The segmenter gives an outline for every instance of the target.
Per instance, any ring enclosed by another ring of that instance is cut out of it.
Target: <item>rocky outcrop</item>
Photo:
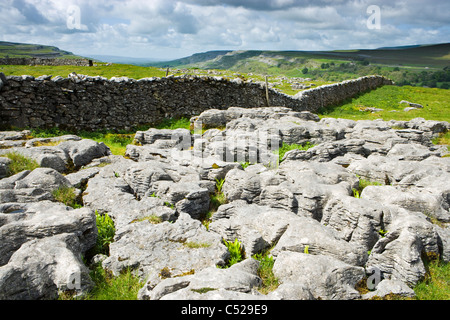
[[[219,126],[199,133],[183,129],[138,131],[134,139],[139,143],[128,146],[125,157],[112,156],[104,145],[72,137],[54,147],[38,147],[18,133],[1,133],[3,141],[24,141],[23,146],[12,146],[13,150],[32,156],[40,152],[58,157],[64,165],[73,162],[73,171],[64,176],[55,168],[40,168],[0,179],[0,234],[1,242],[0,295],[2,299],[40,299],[51,298],[76,283],[80,294],[92,286],[79,256],[94,245],[96,234],[94,211],[112,217],[117,233],[101,266],[116,275],[129,269],[144,282],[137,298],[154,300],[185,299],[364,299],[392,294],[413,296],[412,288],[426,275],[425,260],[438,257],[447,263],[450,259],[449,200],[450,157],[443,157],[449,151],[431,143],[432,138],[450,129],[449,123],[416,119],[409,121],[355,121],[339,119],[318,119],[312,114],[279,108],[249,110],[234,108],[230,110],[210,110],[191,119],[193,128]],[[73,210],[52,201],[52,190],[61,186],[81,188],[84,208]],[[266,295],[258,291],[263,284],[255,254],[267,254],[274,260],[273,271],[279,285]],[[233,242],[237,239],[242,246],[244,260],[227,268],[230,252],[224,241]],[[278,149],[283,144],[307,144],[315,145],[307,150],[290,150],[279,160]],[[364,283],[370,284],[371,292],[364,294],[357,289]],[[217,194],[227,199],[217,207]],[[7,168],[10,161],[1,161],[2,168]],[[28,279],[38,279],[29,287]]]

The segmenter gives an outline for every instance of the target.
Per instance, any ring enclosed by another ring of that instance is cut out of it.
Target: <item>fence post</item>
[[[265,83],[266,95],[266,99],[267,107],[270,107],[269,91],[268,86],[268,77],[266,74],[265,79]]]

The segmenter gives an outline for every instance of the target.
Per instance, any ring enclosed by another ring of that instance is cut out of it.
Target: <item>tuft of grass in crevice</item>
[[[79,195],[77,195],[76,190],[74,187],[62,186],[53,191],[52,194],[55,200],[56,201],[60,202],[75,209],[80,208],[83,206],[82,201]]]
[[[359,177],[359,182],[358,187],[357,189],[353,188],[352,190],[353,192],[353,196],[356,198],[360,198],[360,196],[363,190],[368,186],[382,186],[383,184],[379,182],[375,181],[371,181],[369,180],[363,179],[357,175],[358,179]]]
[[[274,262],[273,257],[269,256],[269,249],[268,251],[261,253],[256,254],[251,257],[260,262],[257,273],[262,280],[262,284],[258,291],[265,295],[275,290],[279,286],[279,282],[277,278],[274,274],[273,271]]]
[[[200,219],[203,225],[208,229],[209,225],[212,220],[211,218],[221,205],[227,203],[227,200],[225,195],[222,190],[223,185],[225,181],[225,179],[216,179],[216,189],[214,193],[210,195],[210,204],[209,211],[203,215]]]
[[[278,154],[280,163],[282,162],[285,155],[288,151],[294,150],[296,149],[305,151],[315,146],[308,141],[304,144],[287,144],[283,142],[281,147],[273,152],[276,154]]]
[[[10,176],[14,175],[25,170],[29,170],[32,171],[35,169],[40,167],[38,163],[34,160],[26,157],[18,153],[14,152],[10,152],[3,155],[1,156],[9,158],[12,162],[8,165],[8,170],[7,175]]]
[[[436,145],[446,145],[449,153],[444,155],[443,157],[450,157],[450,131],[447,131],[447,132],[439,134],[438,137],[436,137],[432,139],[432,143]]]
[[[134,275],[131,269],[126,270],[116,277],[106,270],[102,268],[101,264],[96,264],[91,268],[90,276],[94,283],[94,289],[86,295],[82,300],[137,300],[138,292],[144,285],[137,276]]]

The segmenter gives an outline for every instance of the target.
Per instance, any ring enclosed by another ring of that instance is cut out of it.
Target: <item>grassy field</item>
[[[68,66],[34,66],[12,65],[0,65],[0,72],[2,72],[6,75],[30,75],[36,77],[43,75],[47,75],[67,77],[70,73],[75,72],[79,74],[94,76],[102,76],[107,78],[124,76],[135,79],[139,79],[147,77],[160,77],[165,76],[165,72],[159,69],[151,67],[141,67],[132,65],[114,64],[111,65],[99,64],[96,66],[90,67]]]
[[[319,111],[319,116],[323,117],[344,118],[358,120],[363,119],[372,120],[376,119],[391,120],[403,120],[407,121],[419,117],[429,120],[450,121],[450,91],[447,89],[429,88],[406,86],[385,86],[354,98],[341,105],[327,108]],[[425,108],[406,112],[402,110],[409,105],[399,103],[403,100],[420,104]],[[383,111],[373,113],[369,111],[360,111],[371,107],[383,109]]]

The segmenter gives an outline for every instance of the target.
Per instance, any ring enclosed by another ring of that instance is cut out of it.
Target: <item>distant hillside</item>
[[[29,44],[8,42],[0,41],[0,58],[7,58],[5,57],[14,58],[53,58],[76,59],[81,59],[85,57],[75,55],[71,52],[65,51],[53,46],[49,46],[37,44]]]
[[[209,62],[222,57],[228,53],[233,52],[230,50],[226,51],[210,51],[203,53],[197,53],[191,56],[187,57],[166,62],[149,63],[148,66],[163,67],[174,67],[190,65]]]
[[[211,69],[237,69],[246,64],[248,65],[253,64],[257,61],[272,66],[285,66],[289,64],[292,66],[305,64],[306,59],[317,59],[321,60],[325,59],[349,61],[367,61],[372,64],[378,64],[400,66],[408,66],[441,68],[450,65],[450,43],[445,44],[427,45],[423,45],[374,49],[322,51],[259,51],[255,50],[245,51],[213,51],[195,54],[189,57],[165,62],[161,62],[149,65],[161,67],[163,66],[176,67],[195,67]]]
[[[128,64],[133,65],[142,66],[151,63],[156,63],[160,60],[156,59],[150,58],[143,58],[125,57],[121,56],[105,55],[90,55],[90,57],[96,60],[108,63]]]

